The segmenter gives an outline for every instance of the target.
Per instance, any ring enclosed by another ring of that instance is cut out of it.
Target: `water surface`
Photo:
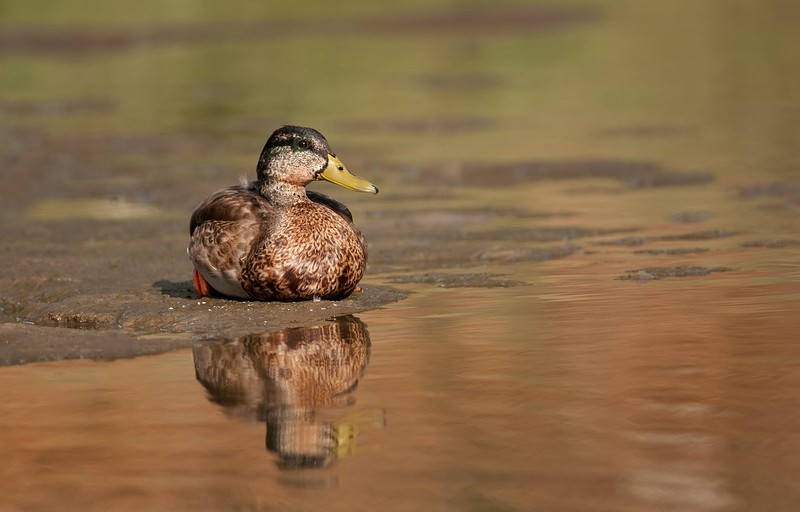
[[[0,510],[535,510],[794,511],[800,503],[796,482],[800,474],[800,350],[796,342],[800,304],[800,162],[796,6],[779,2],[565,2],[521,4],[342,3],[335,11],[313,2],[289,6],[249,5],[222,10],[205,2],[137,3],[136,9],[84,1],[84,9],[39,9],[24,1],[0,4],[0,174],[3,178],[0,232],[0,389]],[[249,173],[268,133],[284,122],[320,128],[348,167],[381,187],[381,195],[368,197],[318,186],[348,204],[370,243],[370,265],[359,295],[338,303],[262,304],[193,297],[185,251],[189,213],[201,198]]]

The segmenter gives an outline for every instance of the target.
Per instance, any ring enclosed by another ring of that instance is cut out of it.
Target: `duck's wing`
[[[190,222],[190,236],[194,233],[195,228],[200,224],[208,220],[251,220],[257,222],[265,220],[270,214],[272,207],[257,191],[256,182],[251,182],[245,185],[240,185],[221,190],[209,197],[194,210]],[[352,212],[342,203],[322,193],[308,190],[306,194],[310,200],[327,207],[331,209],[349,221],[353,222]]]
[[[208,221],[219,222],[233,221],[252,222],[262,222],[267,220],[271,217],[273,209],[267,200],[257,192],[254,183],[234,186],[219,191],[205,199],[193,212],[190,222],[190,235],[194,235],[195,228]]]
[[[190,222],[190,239],[188,254],[195,267],[215,291],[225,295],[244,298],[249,298],[249,294],[242,288],[240,279],[245,257],[249,254],[253,242],[261,233],[263,229],[268,229],[274,216],[273,207],[251,185],[242,185],[228,188],[215,193],[200,204],[192,214]]]

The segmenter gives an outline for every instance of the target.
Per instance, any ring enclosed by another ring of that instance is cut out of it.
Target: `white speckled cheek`
[[[302,159],[303,165],[315,170],[316,171],[323,169],[327,163],[327,159],[322,157],[316,153],[310,152],[304,152],[297,155]]]
[[[292,161],[293,151],[287,146],[283,146],[272,149],[271,153],[270,162],[268,167],[271,177],[276,178],[275,174],[278,173],[292,165]]]
[[[294,183],[305,182],[315,179],[315,173],[323,169],[327,163],[327,158],[324,158],[318,154],[310,151],[295,151],[286,145],[272,149],[268,172],[269,177],[275,182],[283,180],[287,180]],[[294,178],[289,178],[289,176],[294,176]]]

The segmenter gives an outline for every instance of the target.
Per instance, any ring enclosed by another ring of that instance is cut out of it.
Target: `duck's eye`
[[[310,143],[307,139],[302,139],[297,142],[297,147],[304,150],[309,148],[310,147]]]

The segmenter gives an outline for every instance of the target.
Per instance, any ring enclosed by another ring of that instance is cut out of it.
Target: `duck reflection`
[[[275,332],[248,335],[230,341],[197,346],[193,349],[196,377],[209,393],[209,399],[220,406],[229,416],[267,422],[266,449],[278,455],[281,468],[327,467],[338,457],[351,451],[357,427],[353,424],[322,420],[318,410],[352,405],[356,401],[353,393],[369,361],[371,344],[366,324],[352,315],[335,318],[319,326],[286,329]]]

